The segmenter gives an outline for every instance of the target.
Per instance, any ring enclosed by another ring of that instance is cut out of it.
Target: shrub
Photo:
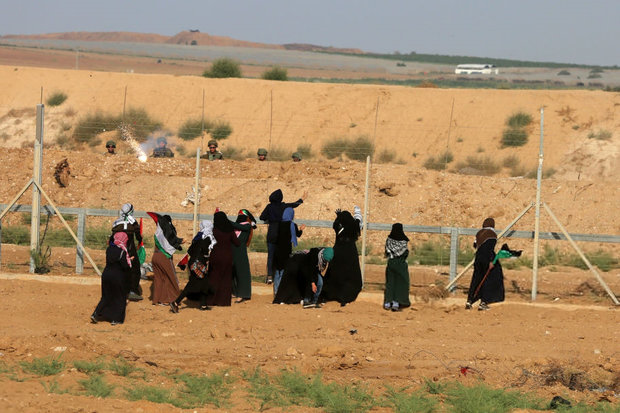
[[[312,151],[312,147],[311,144],[299,144],[297,147],[296,152],[300,153],[302,157],[302,159],[311,159],[314,155]]]
[[[287,69],[277,66],[274,67],[262,73],[261,78],[265,80],[283,81],[287,81],[288,80]]]
[[[224,154],[224,158],[226,159],[237,160],[241,160],[246,159],[247,155],[244,150],[238,147],[234,146],[226,146]]]
[[[215,140],[222,140],[227,138],[232,132],[232,128],[228,122],[224,121],[218,121],[207,129],[207,130]]]
[[[239,63],[232,59],[228,58],[222,58],[214,61],[210,69],[204,71],[203,76],[211,78],[238,78],[242,76],[242,75]]]
[[[378,154],[376,162],[381,163],[389,163],[393,162],[396,158],[396,151],[392,150],[384,149]]]
[[[508,126],[511,128],[524,128],[532,123],[533,119],[531,115],[524,112],[516,112],[507,119],[506,124]]]
[[[100,112],[96,112],[93,114],[89,114],[79,120],[73,132],[72,138],[79,143],[85,143],[90,144],[95,141],[97,135],[106,131],[116,130],[119,123],[118,117]]]
[[[182,156],[188,155],[187,148],[183,145],[176,145],[176,150],[179,155]]]
[[[543,167],[542,175],[542,179],[546,179],[551,177],[552,176],[556,173],[556,171],[553,167],[545,169]],[[534,168],[525,174],[525,178],[533,179],[537,178],[538,169]]]
[[[348,158],[353,160],[364,161],[367,156],[372,156],[374,153],[374,145],[370,138],[364,135],[359,137],[347,145],[345,152]]]
[[[515,155],[510,155],[505,158],[502,162],[503,167],[509,168],[512,169],[516,167],[520,164],[520,162],[519,158]]]
[[[63,103],[64,103],[68,96],[64,93],[62,92],[55,92],[47,99],[46,104],[51,107],[59,106]]]
[[[468,156],[465,162],[458,162],[457,167],[460,173],[475,175],[480,175],[489,176],[494,174],[500,171],[501,167],[498,163],[494,162],[490,156]]]
[[[192,140],[196,138],[201,136],[203,128],[203,121],[200,119],[191,119],[184,122],[179,129],[177,133],[178,137],[184,140]],[[208,128],[208,121],[205,120],[204,126],[206,131]]]
[[[596,132],[591,132],[587,135],[589,139],[604,140],[609,140],[613,137],[611,132],[607,130],[602,129]]]
[[[145,109],[131,107],[126,112],[122,122],[126,125],[130,127],[131,136],[138,141],[141,142],[145,141],[150,134],[157,130],[161,129],[162,123],[151,118],[148,114]]]
[[[559,76],[567,76],[571,74],[568,70],[562,70],[556,74]]]
[[[340,138],[334,138],[324,143],[322,147],[321,152],[325,157],[329,159],[333,159],[340,156],[345,152],[347,148],[349,143],[346,138],[338,137]]]
[[[604,71],[604,69],[600,68],[594,68],[590,70],[590,73],[603,73]]]
[[[72,150],[75,149],[75,142],[70,137],[63,133],[60,133],[56,138],[56,145],[62,149],[68,150]]]
[[[113,394],[114,385],[106,383],[105,379],[100,375],[91,375],[88,379],[78,380],[78,382],[82,387],[86,394],[92,396],[100,398],[104,398],[108,397]]]
[[[275,146],[270,148],[268,156],[268,159],[275,161],[285,161],[289,159],[290,159],[290,152],[283,148],[281,147]]]
[[[522,146],[526,144],[528,140],[528,134],[525,129],[521,128],[510,127],[510,128],[505,129],[503,133],[501,142],[504,147],[511,146],[515,147],[518,146]]]
[[[36,358],[31,362],[24,362],[26,361],[20,363],[23,371],[26,373],[34,374],[40,376],[49,376],[54,375],[59,373],[63,370],[65,365],[64,361],[60,360],[60,356],[54,358],[50,357],[40,358]]]
[[[598,73],[590,73],[587,78],[588,79],[592,79],[603,78],[601,77],[603,76]]]

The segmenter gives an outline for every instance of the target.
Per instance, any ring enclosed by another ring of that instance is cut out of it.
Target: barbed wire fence
[[[382,120],[382,112],[394,109],[381,104],[381,96],[365,105],[369,114],[364,121],[357,120],[346,125],[320,122],[310,112],[283,119],[278,114],[278,95],[274,99],[273,91],[263,103],[270,108],[263,115],[233,116],[216,115],[214,120],[205,115],[204,89],[195,95],[202,95],[202,103],[196,105],[196,112],[187,114],[187,119],[201,119],[200,126],[186,129],[195,139],[181,140],[179,130],[173,132],[166,125],[172,123],[174,110],[170,111],[164,122],[152,122],[148,116],[129,117],[133,108],[126,88],[123,96],[119,100],[120,117],[115,115],[96,117],[84,120],[91,113],[103,113],[94,108],[83,108],[69,116],[71,108],[53,110],[64,115],[63,120],[53,117],[46,119],[46,146],[59,145],[59,137],[65,136],[70,144],[78,123],[82,129],[94,136],[86,145],[95,143],[95,149],[106,136],[115,136],[120,124],[129,124],[132,130],[148,130],[155,125],[155,129],[136,137],[149,151],[156,137],[165,136],[171,139],[178,156],[182,152],[192,158],[194,151],[185,147],[194,146],[204,152],[205,137],[213,133],[206,128],[212,123],[228,124],[233,126],[234,139],[220,139],[225,157],[227,147],[235,159],[253,157],[254,148],[246,149],[242,143],[257,134],[264,136],[263,141],[269,152],[269,161],[261,165],[264,177],[255,178],[219,177],[218,180],[233,182],[259,184],[266,205],[268,193],[281,186],[281,181],[273,181],[274,176],[281,178],[282,161],[290,161],[290,153],[301,148],[305,149],[308,156],[321,161],[341,160],[345,168],[339,171],[340,175],[358,182],[358,188],[364,187],[358,168],[346,168],[347,160],[361,160],[369,156],[373,157],[372,183],[379,174],[376,164],[413,164],[418,168],[437,171],[440,189],[437,196],[439,219],[420,212],[409,213],[396,220],[443,227],[457,227],[463,222],[450,210],[453,205],[450,192],[440,188],[452,173],[485,177],[499,174],[523,181],[523,177],[533,176],[524,163],[534,164],[536,153],[526,156],[530,161],[524,160],[522,156],[506,155],[502,161],[498,161],[500,149],[480,146],[474,152],[461,149],[463,142],[478,134],[499,133],[496,126],[465,124],[455,117],[455,99],[445,114],[446,125],[444,129],[427,126],[418,118],[416,123]],[[450,249],[455,247],[447,235],[430,235],[421,239],[428,243],[434,238],[442,238],[436,243],[449,248],[422,248],[413,263],[432,262],[440,266],[449,265]],[[526,127],[515,127],[513,133],[504,133],[500,141],[503,148],[517,147],[523,140],[523,128],[532,137],[539,132],[532,118]],[[31,112],[25,108],[0,108],[14,124],[28,123]],[[420,167],[422,151],[409,154],[406,146],[399,142],[428,140],[425,160]],[[368,215],[370,222],[376,222],[383,212],[377,214],[378,198],[385,195],[374,192],[370,198]],[[352,200],[332,189],[338,199],[338,206],[350,209],[354,203],[363,203],[359,196]],[[384,231],[372,235],[371,248],[376,253],[381,250],[385,235]],[[315,219],[326,215],[326,203],[322,202],[305,214]],[[611,223],[597,227],[598,233],[614,233],[615,227]],[[117,185],[117,205],[123,202],[123,185]],[[532,194],[535,180],[531,180],[529,185],[514,183],[520,189],[527,186]],[[498,198],[506,195],[498,190],[486,196]],[[0,131],[1,139],[12,132],[3,127]],[[505,116],[508,122],[513,113],[507,110]],[[370,262],[381,262],[379,253]],[[483,206],[479,214],[480,219],[486,214]],[[612,257],[617,257],[617,252],[612,247]],[[531,226],[531,221],[524,220],[524,225]],[[323,232],[320,236],[324,239],[328,236]],[[322,143],[317,151],[316,142]],[[65,119],[73,119],[72,125]]]

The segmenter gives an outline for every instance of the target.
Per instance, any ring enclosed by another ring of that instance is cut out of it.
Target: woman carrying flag
[[[180,292],[178,280],[172,260],[172,256],[176,250],[181,250],[182,239],[178,238],[176,230],[169,215],[162,215],[152,212],[146,212],[155,221],[157,228],[154,236],[155,246],[152,261],[153,271],[154,275],[152,287],[152,301],[154,305],[165,305],[167,306],[179,296]]]
[[[193,239],[190,247],[188,248],[189,280],[184,289],[176,299],[170,303],[171,312],[178,313],[181,302],[185,297],[192,299],[197,299],[200,303],[200,310],[209,310],[207,303],[207,298],[211,290],[207,276],[209,256],[211,252],[216,244],[216,241],[213,235],[213,222],[209,220],[204,220],[200,222],[200,230]]]
[[[513,251],[509,249],[507,243],[503,245],[497,256],[494,251],[497,241],[497,236],[495,230],[495,223],[494,219],[489,217],[484,220],[482,229],[476,235],[476,239],[474,243],[476,250],[474,265],[474,270],[469,289],[466,309],[471,309],[473,304],[480,299],[479,311],[490,310],[489,304],[504,301],[505,296],[503,270],[499,258],[517,257],[521,255],[521,251]]]

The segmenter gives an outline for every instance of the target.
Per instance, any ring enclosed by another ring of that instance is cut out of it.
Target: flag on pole
[[[146,259],[146,253],[142,236],[143,232],[143,220],[144,219],[140,218],[139,228],[139,232],[141,237],[141,239],[140,243],[138,247],[137,253],[140,265],[144,264],[144,263]]]

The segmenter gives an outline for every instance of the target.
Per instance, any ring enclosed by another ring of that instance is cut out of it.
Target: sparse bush
[[[542,179],[546,179],[551,177],[552,176],[556,173],[555,169],[551,167],[551,168],[543,169],[542,174]],[[531,179],[537,178],[538,168],[533,168],[535,169],[531,170],[525,174],[525,177]]]
[[[141,142],[145,141],[149,135],[162,128],[162,123],[150,117],[150,116],[145,109],[141,108],[130,107],[126,112],[124,118],[120,120],[126,125],[130,127],[131,136],[138,141]]]
[[[65,134],[61,132],[56,138],[56,145],[62,149],[68,150],[72,150],[75,149],[75,141]]]
[[[115,386],[107,383],[106,382],[102,375],[91,375],[88,379],[78,380],[78,382],[82,387],[86,394],[92,396],[100,398],[105,398],[111,395]]]
[[[73,132],[72,138],[79,143],[85,143],[90,144],[95,140],[97,135],[106,131],[116,130],[119,123],[119,119],[118,117],[100,112],[96,112],[93,114],[89,114],[79,120]]]
[[[204,71],[203,76],[211,78],[240,78],[242,75],[239,63],[232,59],[228,58],[222,58],[214,61],[210,69]]]
[[[67,117],[74,117],[77,113],[73,108],[69,107],[65,109],[64,114]]]
[[[274,161],[286,161],[290,159],[290,152],[282,147],[275,146],[270,148],[268,156],[268,159]]]
[[[232,132],[232,128],[228,122],[224,121],[217,121],[207,130],[215,140],[222,140],[227,138]]]
[[[65,102],[68,97],[65,93],[61,92],[55,92],[47,99],[46,104],[51,107],[59,106],[63,103]]]
[[[571,74],[568,70],[562,70],[556,74],[559,76],[567,76]]]
[[[506,125],[511,128],[523,128],[528,126],[532,123],[533,119],[531,115],[524,112],[516,112],[507,119]]]
[[[519,158],[515,155],[510,155],[505,158],[502,162],[503,167],[512,169],[516,167],[520,164],[520,162]]]
[[[299,152],[303,159],[309,159],[313,158],[314,154],[313,153],[311,144],[299,144],[297,147],[296,152]]]
[[[94,373],[98,373],[105,369],[105,364],[103,360],[92,361],[82,360],[74,360],[73,363],[74,367],[79,371],[83,373],[89,374]]]
[[[603,78],[601,77],[603,76],[598,73],[590,73],[587,78],[588,79],[594,79]]]
[[[324,143],[322,147],[321,152],[327,159],[333,159],[342,155],[347,149],[349,143],[346,138],[338,137],[340,138],[334,138]]]
[[[225,150],[223,155],[225,159],[238,160],[242,160],[247,158],[247,155],[243,149],[235,146],[226,146]]]
[[[186,147],[183,145],[176,145],[176,151],[180,156],[184,156],[188,154],[187,151]]]
[[[506,129],[505,129],[503,133],[501,142],[504,147],[511,146],[513,147],[525,145],[528,141],[528,134],[526,130],[522,128],[517,128],[511,127]]]
[[[596,132],[590,132],[588,135],[588,139],[605,140],[610,140],[612,137],[612,132],[602,129]]]
[[[468,156],[465,162],[459,162],[457,165],[457,170],[461,173],[475,175],[481,175],[488,176],[493,175],[497,173],[501,170],[501,166],[497,163],[489,156]]]
[[[452,162],[454,158],[452,153],[448,149],[442,154],[438,155],[437,158],[431,156],[425,161],[423,165],[426,169],[437,170],[445,170],[448,163]]]
[[[178,137],[184,140],[192,140],[196,138],[201,136],[203,128],[203,121],[200,119],[189,119],[182,124],[177,133]],[[209,121],[205,120],[204,127],[207,131],[211,125],[209,125]]]
[[[40,376],[48,376],[55,375],[59,373],[63,370],[65,365],[64,361],[60,360],[60,355],[55,358],[50,357],[38,358],[33,359],[30,363],[25,361],[20,363],[23,371],[26,373],[28,373]]]
[[[262,73],[261,78],[265,80],[283,81],[287,81],[288,80],[287,69],[277,66],[274,67]]]
[[[362,161],[366,160],[366,156],[372,156],[374,153],[374,145],[370,138],[364,135],[357,138],[348,145],[345,152],[348,158],[354,160]]]
[[[393,163],[396,158],[396,151],[392,150],[385,149],[380,152],[379,153],[376,160],[379,163]]]

